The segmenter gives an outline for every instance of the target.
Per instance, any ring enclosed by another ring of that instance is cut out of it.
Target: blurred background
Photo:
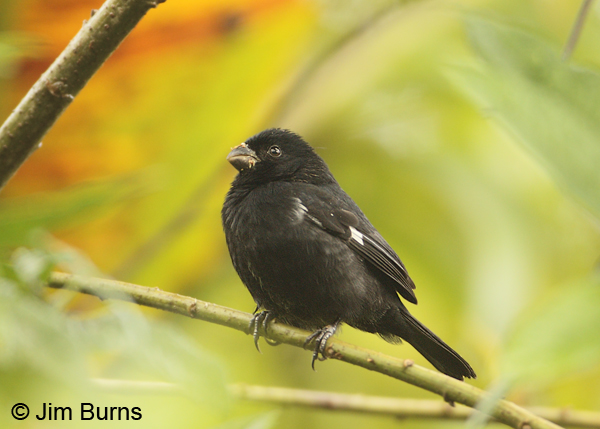
[[[368,1],[364,0],[177,0],[152,9],[74,101],[0,195],[0,426],[5,427],[93,427],[106,422],[13,421],[8,409],[22,401],[39,413],[43,402],[78,408],[80,402],[142,408],[143,420],[119,423],[147,427],[265,428],[462,427],[464,422],[419,421],[240,402],[227,395],[227,384],[241,383],[412,398],[436,398],[432,394],[395,380],[336,361],[320,362],[312,372],[309,353],[292,347],[262,345],[262,354],[257,353],[251,338],[230,329],[124,303],[100,302],[97,298],[44,289],[40,282],[51,269],[112,278],[155,287],[250,312],[255,305],[231,266],[220,223],[220,208],[235,171],[224,159],[231,148],[266,127],[291,128],[316,147],[337,178],[404,261],[416,283],[419,305],[409,309],[471,363],[479,377],[472,383],[521,404],[600,410],[600,173],[600,5],[593,5],[572,59],[561,62],[561,54],[581,2],[551,0]],[[1,0],[0,5],[0,117],[5,118],[77,32],[101,0]],[[90,377],[173,382],[185,387],[185,394],[109,391],[90,385]],[[410,345],[394,346],[373,335],[343,327],[340,339],[431,367]]]

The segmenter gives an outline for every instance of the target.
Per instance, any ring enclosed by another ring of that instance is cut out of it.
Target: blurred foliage
[[[477,386],[492,388],[520,404],[600,409],[600,300],[597,268],[600,243],[598,194],[600,32],[598,4],[588,18],[572,61],[561,64],[559,57],[578,9],[578,2],[497,0],[412,1],[178,0],[153,9],[79,95],[0,196],[0,253],[5,263],[0,280],[0,426],[13,427],[7,410],[15,403],[69,405],[97,401],[100,405],[141,406],[145,427],[287,427],[397,427],[394,419],[287,408],[275,414],[272,406],[231,402],[225,392],[225,378],[229,381],[381,395],[429,397],[428,393],[338,362],[322,362],[312,373],[309,354],[284,346],[255,352],[251,339],[224,328],[136,307],[42,288],[40,282],[52,267],[89,275],[109,275],[249,311],[255,306],[230,265],[220,224],[220,206],[235,171],[223,160],[231,147],[267,126],[282,126],[298,132],[317,148],[341,183],[403,259],[417,285],[419,305],[410,310],[462,354],[478,372]],[[69,41],[100,0],[22,0],[0,3],[0,113],[4,118]],[[187,386],[187,395],[114,395],[91,388],[89,377],[173,381]],[[428,365],[410,346],[393,346],[376,337],[344,326],[342,339]],[[431,422],[408,422],[405,427],[433,427]],[[463,426],[461,422],[436,422],[435,426]],[[53,425],[28,419],[29,427]]]
[[[541,157],[551,174],[555,175],[558,182],[570,187],[568,192],[581,199],[596,216],[600,218],[600,177],[597,173],[597,167],[600,163],[600,145],[597,140],[600,133],[600,115],[596,100],[600,99],[600,75],[595,71],[561,61],[558,49],[533,34],[487,21],[471,19],[468,26],[470,40],[483,63],[477,71],[461,70],[461,76],[467,90],[481,103],[483,108],[496,117],[519,138]]]
[[[503,363],[503,372],[506,376],[541,384],[551,384],[556,381],[579,373],[585,373],[598,364],[598,357],[600,353],[600,343],[597,339],[600,322],[600,314],[597,310],[597,305],[600,300],[600,277],[595,276],[564,285],[564,290],[556,291],[543,298],[538,306],[529,313],[523,314],[516,330],[509,335],[506,347],[507,351]],[[576,317],[573,317],[573,309],[577,309]]]
[[[150,322],[134,304],[109,301],[100,308],[84,311],[85,305],[74,305],[75,295],[67,291],[46,292],[42,286],[51,269],[61,262],[61,255],[43,251],[18,248],[11,257],[11,264],[5,267],[0,278],[0,377],[3,381],[0,402],[4,410],[8,410],[17,400],[28,404],[33,412],[40,412],[42,403],[71,406],[78,421],[79,401],[122,406],[124,400],[117,395],[110,396],[91,390],[89,377],[122,378],[173,382],[184,387],[189,400],[194,406],[197,417],[217,422],[225,416],[230,403],[225,386],[222,366],[212,357],[167,323]],[[136,398],[134,406],[142,407],[142,418],[149,427],[163,427],[169,420],[169,414],[152,412],[152,401]],[[0,416],[1,427],[9,427],[15,422],[5,411]],[[191,407],[187,406],[186,412],[192,414]],[[124,399],[129,404],[132,399]]]

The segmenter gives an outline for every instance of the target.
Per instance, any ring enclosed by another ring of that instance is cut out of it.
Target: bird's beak
[[[230,162],[233,167],[240,171],[247,169],[251,169],[259,160],[255,152],[251,149],[244,143],[242,143],[231,150],[226,159]]]

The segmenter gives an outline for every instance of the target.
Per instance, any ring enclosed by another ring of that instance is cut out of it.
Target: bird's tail
[[[470,365],[455,351],[425,326],[415,318],[407,311],[407,310],[403,309],[396,313],[396,318],[402,318],[392,325],[398,329],[392,329],[392,334],[400,337],[408,342],[432,364],[439,371],[459,380],[463,380],[463,377],[470,378],[476,378],[476,374]]]

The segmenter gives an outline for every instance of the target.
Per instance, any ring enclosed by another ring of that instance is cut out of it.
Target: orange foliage
[[[213,0],[207,1],[179,0],[168,1],[149,13],[132,32],[77,98],[43,141],[43,147],[26,162],[4,191],[5,196],[24,194],[36,191],[58,189],[67,185],[140,168],[160,155],[162,149],[127,133],[109,133],[102,130],[115,114],[116,103],[122,110],[132,103],[131,109],[141,109],[133,100],[139,100],[140,95],[135,76],[150,72],[158,62],[169,61],[179,54],[204,57],[206,61],[223,47],[223,43],[235,33],[251,27],[256,23],[298,7],[299,2],[294,0]],[[98,0],[29,0],[25,6],[17,10],[15,30],[26,32],[41,41],[42,45],[36,56],[24,58],[8,95],[9,106],[15,106],[28,89],[50,65],[81,27],[84,19],[88,19],[92,9],[102,6]]]

